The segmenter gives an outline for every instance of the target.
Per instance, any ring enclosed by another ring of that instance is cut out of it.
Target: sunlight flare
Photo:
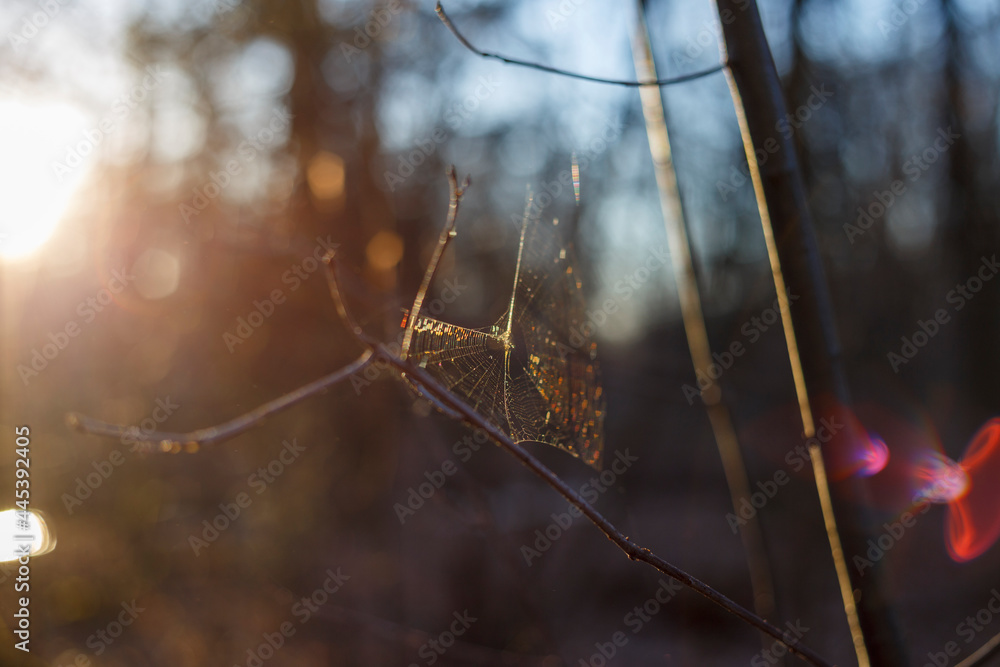
[[[31,557],[36,557],[52,551],[55,547],[56,541],[45,520],[41,514],[29,510],[25,513],[27,518],[27,529],[18,520],[19,511],[14,509],[0,511],[0,562],[8,562],[18,560],[23,544],[29,544],[29,553]]]
[[[86,117],[78,110],[66,104],[4,101],[0,103],[0,193],[0,201],[4,202],[0,215],[0,260],[15,260],[28,257],[44,245],[54,233],[92,162],[85,156],[79,157],[74,167],[56,168],[77,141],[82,140]]]

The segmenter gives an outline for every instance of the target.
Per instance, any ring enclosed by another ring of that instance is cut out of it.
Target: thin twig
[[[365,347],[372,348],[378,344],[377,340],[368,335],[356,321],[348,308],[344,299],[337,271],[338,264],[333,250],[328,250],[323,259],[328,286],[333,301],[340,317],[352,335],[361,342]]]
[[[384,346],[380,345],[377,350],[378,356],[394,366],[427,393],[435,396],[450,409],[460,415],[463,423],[475,429],[482,429],[497,444],[534,472],[579,510],[631,559],[643,562],[699,593],[712,602],[785,645],[789,651],[811,664],[820,667],[828,667],[829,663],[810,649],[785,639],[781,630],[703,582],[629,539],[566,483],[537,459],[513,441],[502,431],[456,397],[424,370],[392,355]]]
[[[334,251],[328,251],[323,259],[325,272],[331,296],[335,303],[339,314],[343,319],[349,330],[364,348],[372,351],[379,345],[379,341],[370,336],[358,325],[347,307],[342,295],[338,271],[339,265],[336,261]],[[434,397],[423,394],[419,388],[407,382],[409,386],[419,393],[441,411],[451,418],[460,419],[458,415],[442,404]],[[450,183],[457,185],[453,170],[449,172]],[[454,199],[456,193],[461,196],[456,187],[452,187],[452,194]],[[413,321],[412,315],[408,320]],[[463,188],[467,186],[467,181]]]
[[[471,184],[468,175],[460,186],[453,165],[447,172],[449,183],[450,195],[449,208],[446,222],[441,232],[436,246],[409,314],[407,326],[402,344],[401,358],[407,359],[413,334],[423,301],[431,283],[441,257],[450,241],[456,234],[455,227],[459,205],[466,188]]]
[[[286,408],[344,379],[378,359],[384,360],[395,367],[425,394],[469,426],[481,429],[496,443],[533,471],[576,507],[631,559],[644,562],[695,591],[737,617],[773,637],[791,652],[817,667],[830,667],[828,663],[811,650],[794,642],[787,642],[780,630],[703,582],[630,540],[554,473],[514,442],[504,433],[458,399],[423,370],[395,356],[380,344],[374,351],[364,339],[364,333],[357,337],[366,349],[359,359],[344,368],[224,424],[183,434],[157,432],[140,434],[135,428],[111,424],[74,413],[68,415],[67,420],[74,428],[94,435],[116,438],[131,432],[139,441],[161,442],[161,450],[168,451],[175,443],[177,452],[182,443],[210,444],[228,439],[243,432],[268,416]],[[169,443],[170,447],[164,449],[163,443]]]
[[[250,429],[269,416],[284,410],[344,380],[354,373],[363,369],[374,360],[371,349],[367,349],[354,362],[330,374],[316,380],[223,424],[185,433],[155,432],[142,432],[137,427],[113,424],[76,413],[69,413],[66,417],[67,424],[78,431],[104,437],[119,438],[128,435],[137,442],[159,444],[159,451],[176,453],[183,449],[192,453],[198,450],[199,446],[213,444],[230,439]],[[145,451],[153,451],[153,446],[147,446]]]
[[[722,401],[721,385],[714,379],[710,370],[714,363],[706,325],[681,196],[678,188],[661,89],[643,86],[639,90],[662,212],[688,346],[696,375],[708,380],[701,392],[722,464],[734,512],[738,511],[739,502],[751,496],[750,482],[741,449],[728,407]],[[774,618],[777,611],[772,573],[761,525],[758,519],[741,523],[739,532],[746,553],[756,614],[764,618]],[[639,0],[637,4],[637,25],[632,45],[636,71],[639,78],[656,78],[656,67],[643,2]]]
[[[481,429],[497,444],[534,472],[577,508],[632,560],[644,562],[702,595],[712,602],[785,645],[791,653],[818,667],[828,667],[828,663],[810,649],[785,639],[781,630],[698,579],[661,558],[649,550],[634,543],[560,478],[537,459],[517,444],[499,428],[458,398],[423,369],[414,365],[407,360],[394,355],[381,343],[373,350],[377,357],[394,366],[413,387],[449,416],[475,429]],[[358,330],[357,341],[365,348],[371,350],[371,339]],[[335,270],[331,266],[328,274],[333,292],[339,291]],[[450,210],[444,231],[452,229],[455,223]],[[348,313],[348,322],[353,322]]]
[[[498,54],[479,50],[473,45],[459,32],[445,12],[439,1],[436,6],[436,12],[442,22],[463,46],[480,57],[495,59],[505,63],[534,69],[563,76],[592,82],[626,86],[630,87],[651,86],[663,86],[695,80],[723,70],[727,65],[723,62],[711,68],[668,79],[659,79],[647,81],[638,81],[611,79],[591,76],[577,73],[541,64],[508,57]]]
[[[988,641],[970,656],[954,666],[957,667],[974,667],[983,663],[983,661],[994,654],[1000,646],[1000,634],[996,634]]]
[[[774,157],[758,161],[760,147],[774,139],[772,127],[788,113],[782,88],[755,0],[715,0],[719,18],[732,14],[737,20],[722,21],[722,56],[729,64],[726,75],[747,160],[775,288],[805,439],[816,434],[815,412],[821,395],[831,394],[844,406],[851,402],[836,331],[835,321],[804,185],[790,136],[778,136]],[[870,537],[872,525],[865,500],[867,488],[856,478],[841,485],[835,497],[829,485],[823,455],[811,455],[814,476],[841,598],[859,667],[894,667],[909,664],[882,589],[881,563],[863,579],[849,567],[845,553],[858,552]],[[794,314],[790,308],[790,292],[802,299]],[[837,512],[859,519],[838,523]],[[853,437],[848,432],[837,438]]]
[[[742,620],[774,638],[791,652],[816,667],[830,667],[829,663],[811,650],[794,641],[786,641],[781,630],[698,579],[630,540],[565,482],[533,456],[511,440],[509,436],[457,397],[424,370],[393,354],[382,344],[372,345],[372,339],[357,326],[340,296],[335,273],[331,265],[335,258],[329,253],[325,258],[333,296],[351,332],[364,349],[360,357],[348,366],[268,403],[225,424],[184,434],[151,433],[147,434],[135,433],[137,429],[110,424],[75,414],[68,415],[70,425],[86,432],[107,437],[119,437],[131,432],[146,441],[166,441],[179,447],[182,442],[209,444],[226,439],[243,432],[269,415],[284,409],[342,380],[371,363],[382,360],[394,367],[414,386],[437,405],[470,427],[481,429],[497,444],[534,472],[577,508],[632,560],[643,562],[681,583]]]

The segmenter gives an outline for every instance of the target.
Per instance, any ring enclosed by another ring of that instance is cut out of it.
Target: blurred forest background
[[[230,442],[190,455],[138,456],[125,444],[73,433],[63,423],[68,410],[130,425],[171,414],[157,426],[179,432],[221,422],[349,362],[360,352],[340,322],[313,257],[335,243],[346,263],[347,298],[369,332],[394,341],[448,208],[447,164],[472,177],[453,242],[427,298],[437,318],[466,326],[488,326],[504,311],[526,186],[540,193],[577,159],[581,200],[563,186],[542,215],[572,222],[591,310],[611,298],[618,310],[596,328],[607,400],[606,460],[625,450],[638,459],[597,502],[628,536],[750,607],[746,557],[725,516],[732,508],[705,412],[682,388],[695,384],[670,269],[657,260],[667,249],[637,90],[577,81],[474,57],[446,32],[428,0],[293,0],[58,0],[8,1],[0,8],[0,248],[4,470],[12,469],[13,425],[32,426],[32,508],[43,511],[59,543],[32,566],[32,656],[0,647],[3,664],[202,665],[425,665],[597,665],[596,646],[624,629],[630,638],[609,665],[747,665],[762,648],[757,633],[685,590],[633,634],[625,616],[660,587],[653,570],[632,563],[581,519],[529,565],[521,553],[567,504],[492,444],[462,458],[464,429],[425,409],[387,372],[343,384]],[[795,134],[855,396],[958,459],[977,426],[998,412],[1000,281],[987,282],[959,311],[945,297],[999,248],[1000,4],[994,0],[763,0],[760,8],[793,118],[781,130]],[[664,89],[675,160],[715,350],[740,340],[748,349],[721,378],[755,484],[789,468],[783,456],[801,442],[781,328],[753,324],[776,298],[726,78],[721,73]],[[632,79],[633,6],[605,1],[452,2],[445,7],[477,47],[598,76]],[[892,607],[914,664],[956,639],[966,655],[1000,630],[997,622],[966,644],[955,626],[984,606],[1000,580],[1000,548],[961,566],[949,560],[943,539],[944,509],[935,506],[886,553]],[[775,570],[779,619],[809,627],[803,641],[838,665],[854,661],[813,482],[806,466],[760,512]],[[712,3],[651,1],[646,9],[660,77],[683,75],[718,63],[718,24]],[[941,307],[952,317],[915,357],[894,370],[886,358]],[[458,470],[402,525],[396,507],[449,460]],[[253,501],[228,528],[200,549],[190,541],[244,491]],[[595,473],[561,451],[532,448],[576,489]],[[350,578],[304,621],[293,609],[338,570]],[[477,619],[442,656],[426,648],[464,612]],[[144,611],[109,644],[94,639],[132,600]],[[293,438],[302,451],[264,486],[252,474],[277,460]],[[116,450],[125,458],[95,489],[79,487]],[[259,646],[289,621],[296,631],[273,656]],[[956,137],[930,161],[915,163],[949,127]],[[906,506],[875,506],[881,521],[894,521]],[[14,609],[6,590],[0,604],[6,624]]]

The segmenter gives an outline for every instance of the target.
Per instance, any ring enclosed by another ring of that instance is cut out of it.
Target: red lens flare
[[[877,476],[873,477],[868,489],[871,502],[878,508],[894,513],[901,513],[911,509],[920,501],[942,502],[947,493],[944,485],[938,484],[941,488],[935,488],[935,482],[940,483],[949,469],[945,463],[950,461],[942,452],[939,438],[932,425],[925,419],[917,418],[918,425],[879,405],[869,403],[858,405],[855,411],[870,431],[875,450],[887,444],[887,449],[891,447],[891,459],[887,460]]]
[[[966,492],[950,502],[945,529],[946,544],[950,555],[955,562],[967,562],[983,554],[1000,538],[1000,440],[1000,418],[992,418],[976,433],[958,465],[967,476],[968,486]]]
[[[1000,418],[991,419],[973,436],[963,456],[957,462],[944,454],[934,427],[925,418],[917,425],[878,406],[869,405],[857,408],[866,424],[877,426],[879,432],[892,447],[892,459],[870,486],[871,497],[877,506],[893,511],[900,511],[922,502],[947,505],[948,513],[945,524],[945,544],[950,557],[957,562],[967,562],[983,554],[1000,539]]]
[[[958,500],[968,492],[970,485],[969,477],[962,465],[938,452],[929,452],[918,461],[914,469],[914,475],[917,481],[918,490],[914,500],[925,501],[937,504],[947,504]]]
[[[854,476],[869,477],[883,470],[889,461],[889,449],[881,438],[868,432],[853,410],[830,398],[820,398],[813,403],[816,407],[815,414],[818,419],[816,437],[821,441],[828,477],[834,482],[844,480]]]
[[[741,432],[741,437],[748,446],[753,448],[775,465],[785,467],[789,472],[810,475],[812,470],[808,452],[810,444],[818,444],[822,449],[829,479],[836,482],[855,476],[871,476],[883,470],[889,461],[889,449],[881,438],[868,432],[852,410],[831,398],[821,398],[814,401],[815,435],[807,440],[802,436],[802,422],[797,405],[791,404],[775,409],[759,418]]]
[[[884,469],[889,460],[889,448],[881,437],[873,433],[869,433],[867,446],[860,451],[859,456],[859,461],[860,467],[857,473],[859,476],[868,477],[876,474]]]

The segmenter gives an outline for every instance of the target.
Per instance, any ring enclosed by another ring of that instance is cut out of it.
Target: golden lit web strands
[[[549,223],[529,219],[523,232],[520,250],[520,269],[512,300],[513,322],[517,325],[525,347],[525,379],[531,382],[535,391],[511,392],[512,402],[510,411],[517,421],[523,439],[547,442],[578,456],[591,465],[598,465],[603,444],[604,404],[596,352],[596,343],[589,337],[589,327],[584,327],[585,310],[581,284],[575,270],[572,247],[563,243],[557,219]]]
[[[506,432],[517,443],[535,441],[555,446],[599,468],[603,441],[604,402],[594,340],[583,334],[584,304],[581,285],[575,273],[571,249],[561,243],[557,221],[545,224],[536,219],[525,221],[519,249],[517,268],[510,306],[494,326],[484,330],[466,329],[420,315],[415,323],[410,359],[432,374],[477,411]]]
[[[443,322],[430,317],[420,316],[414,324],[414,334],[409,355],[410,361],[425,369],[449,389],[463,398],[468,405],[505,431],[509,432],[503,399],[505,385],[503,356],[504,344],[496,326],[487,331],[465,328]],[[406,328],[408,315],[401,325]]]

